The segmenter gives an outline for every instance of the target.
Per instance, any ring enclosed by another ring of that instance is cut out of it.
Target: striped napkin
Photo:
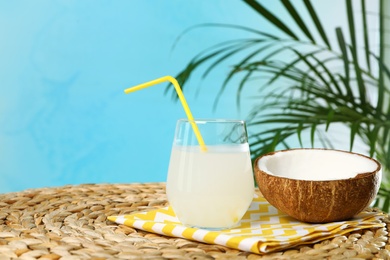
[[[334,222],[323,224],[311,224],[300,222],[293,218],[281,212],[271,205],[262,197],[255,195],[254,199],[239,225],[231,229],[216,231],[188,227],[181,224],[177,218],[172,208],[168,207],[129,215],[115,216],[109,216],[108,220],[142,230],[167,236],[184,238],[205,243],[222,245],[232,248],[259,254],[268,253],[282,250],[304,244],[312,244],[346,234],[353,231],[366,229],[383,227],[385,224],[380,221],[384,217],[382,213],[363,211],[354,218],[347,221]]]

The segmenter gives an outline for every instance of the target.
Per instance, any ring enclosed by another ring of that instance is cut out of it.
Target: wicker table
[[[166,206],[165,183],[150,183],[148,184],[90,185],[68,186],[53,188],[34,189],[15,193],[0,194],[0,259],[151,259],[277,259],[343,259],[347,258],[360,259],[390,259],[388,235],[386,228],[353,233],[311,246],[304,246],[282,252],[262,256],[215,245],[209,245],[178,238],[171,238],[145,232],[122,225],[118,225],[106,220],[106,216],[124,214]],[[383,221],[390,222],[387,216]]]

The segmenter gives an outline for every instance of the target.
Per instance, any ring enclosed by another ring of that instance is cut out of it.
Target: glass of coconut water
[[[187,226],[212,229],[226,229],[234,226],[239,222],[251,203],[254,193],[254,182],[245,122],[238,120],[198,120],[190,121],[186,119],[180,119],[177,123],[171,155],[167,180],[167,196],[170,204],[180,221]],[[200,146],[191,125],[195,122],[203,138],[205,146]]]

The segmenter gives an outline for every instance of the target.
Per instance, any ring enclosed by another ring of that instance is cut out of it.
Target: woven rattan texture
[[[29,190],[16,193],[0,194],[0,260],[5,259],[376,259],[390,259],[388,233],[386,228],[354,233],[323,242],[312,246],[304,246],[281,252],[262,256],[230,249],[222,246],[204,244],[177,238],[166,237],[141,231],[122,225],[118,225],[106,220],[106,216],[125,214],[166,206],[165,186],[162,182],[148,184],[92,185],[69,186]],[[388,217],[383,222],[390,222]]]

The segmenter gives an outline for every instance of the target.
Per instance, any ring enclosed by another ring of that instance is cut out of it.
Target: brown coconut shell
[[[375,171],[366,173],[358,174],[355,178],[337,180],[323,181],[314,181],[290,179],[283,177],[271,175],[263,171],[258,168],[258,162],[263,156],[255,160],[254,168],[256,181],[262,194],[268,201],[272,205],[281,211],[303,222],[316,223],[322,223],[346,220],[351,218],[369,206],[374,199],[379,189],[381,177],[381,165],[374,159],[378,166]],[[276,152],[263,155],[268,156]]]

